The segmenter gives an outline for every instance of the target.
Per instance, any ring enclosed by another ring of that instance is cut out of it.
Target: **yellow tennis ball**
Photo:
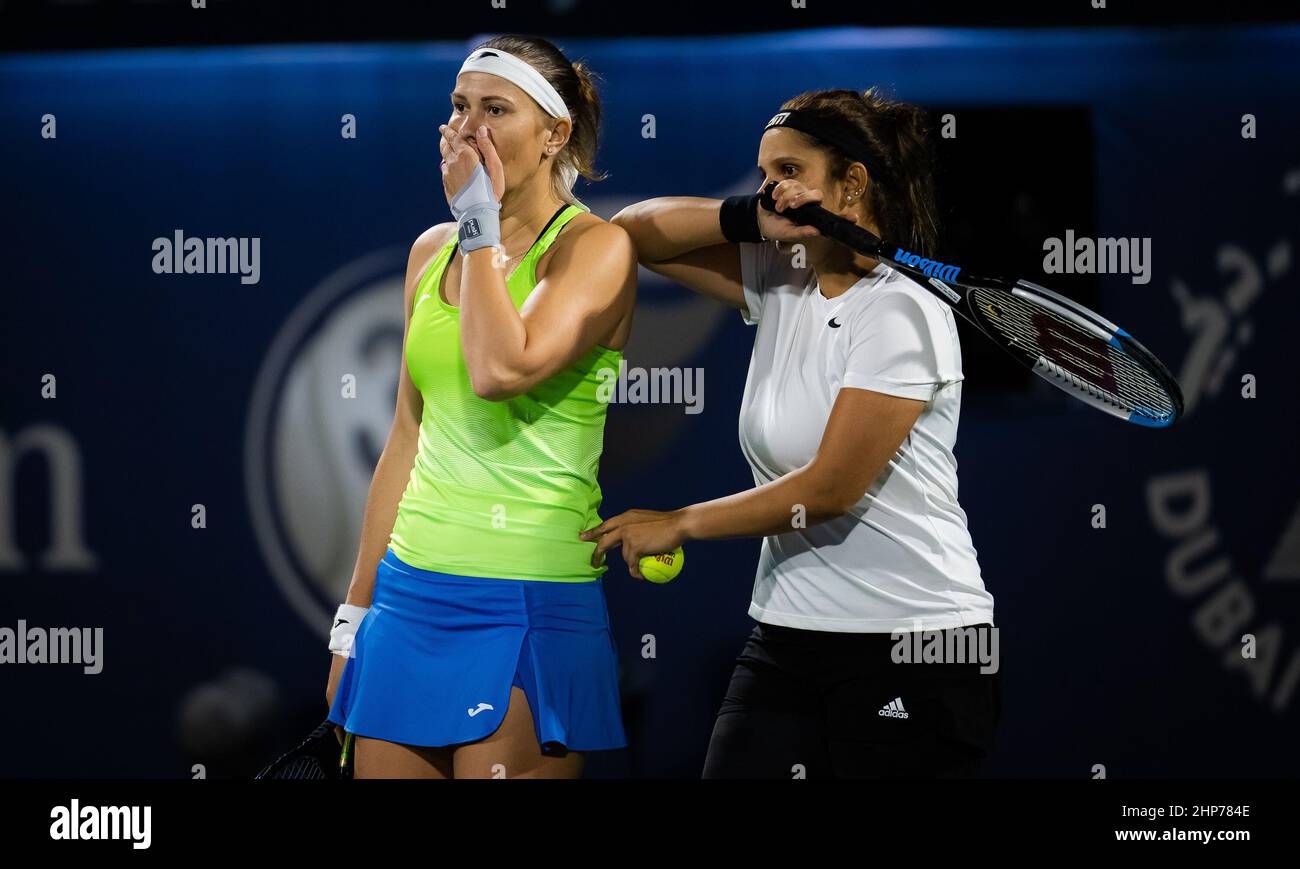
[[[684,550],[680,545],[672,552],[642,557],[639,561],[639,568],[644,578],[652,582],[661,584],[666,583],[678,576],[684,563]]]

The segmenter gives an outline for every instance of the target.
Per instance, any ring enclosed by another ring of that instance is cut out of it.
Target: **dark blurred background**
[[[1021,370],[961,323],[966,380],[959,442],[960,494],[1000,625],[1005,714],[988,776],[1156,776],[1294,775],[1300,656],[1300,521],[1295,364],[1284,355],[1299,319],[1295,246],[1300,240],[1300,27],[1270,4],[912,3],[891,5],[543,2],[335,3],[0,1],[0,173],[3,202],[0,403],[0,627],[102,627],[103,672],[62,664],[0,664],[0,777],[170,777],[247,775],[323,718],[329,619],[350,577],[367,486],[391,419],[401,343],[401,276],[410,242],[447,215],[435,140],[455,74],[468,49],[490,33],[543,34],[599,72],[605,115],[599,165],[610,177],[576,193],[605,218],[637,199],[670,194],[721,196],[753,190],[758,133],[782,101],[804,89],[879,86],[949,122],[956,136],[938,139],[945,257],[980,271],[1013,272],[1076,298],[1127,328],[1171,367],[1188,399],[1188,417],[1168,432],[1129,427],[1070,400]],[[746,614],[759,542],[692,543],[683,577],[664,587],[632,582],[618,561],[604,580],[620,653],[629,750],[591,755],[588,776],[696,776],[734,658],[753,623]],[[751,486],[735,434],[753,332],[737,316],[644,271],[629,366],[700,368],[705,384],[702,413],[677,404],[611,406],[601,478],[607,516],[632,507],[670,509]],[[260,238],[261,276],[154,274],[153,239],[186,236]],[[1151,275],[1044,273],[1043,242],[1074,236],[1151,239]],[[357,377],[357,398],[339,398],[343,375]],[[1255,638],[1255,658],[1240,655],[1243,635]]]

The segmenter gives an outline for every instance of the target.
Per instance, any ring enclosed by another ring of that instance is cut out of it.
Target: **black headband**
[[[883,176],[878,170],[879,164],[869,144],[854,133],[837,125],[833,125],[807,112],[798,110],[784,110],[773,116],[763,131],[777,127],[783,127],[797,130],[836,148],[851,159],[864,164],[874,179]]]

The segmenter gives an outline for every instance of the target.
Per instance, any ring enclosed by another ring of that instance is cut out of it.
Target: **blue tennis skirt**
[[[626,747],[619,697],[619,663],[611,632],[602,581],[564,582],[467,577],[420,569],[403,563],[390,548],[377,567],[372,605],[359,626],[329,714],[330,721],[359,736],[418,746],[443,746],[476,741],[493,734],[505,717],[512,685],[521,687],[527,697],[539,745],[545,749],[557,744],[578,752]]]

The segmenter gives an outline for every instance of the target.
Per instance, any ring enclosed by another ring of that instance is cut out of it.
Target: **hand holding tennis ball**
[[[640,572],[645,579],[658,584],[666,583],[677,577],[684,564],[684,552],[683,547],[679,546],[671,552],[641,557],[638,564]]]
[[[687,538],[684,528],[684,511],[658,511],[634,509],[618,515],[580,533],[580,540],[597,542],[591,557],[592,568],[599,568],[604,564],[606,551],[618,549],[626,561],[631,575],[636,579],[647,579],[658,584],[667,583],[678,575],[684,562],[682,544]]]

